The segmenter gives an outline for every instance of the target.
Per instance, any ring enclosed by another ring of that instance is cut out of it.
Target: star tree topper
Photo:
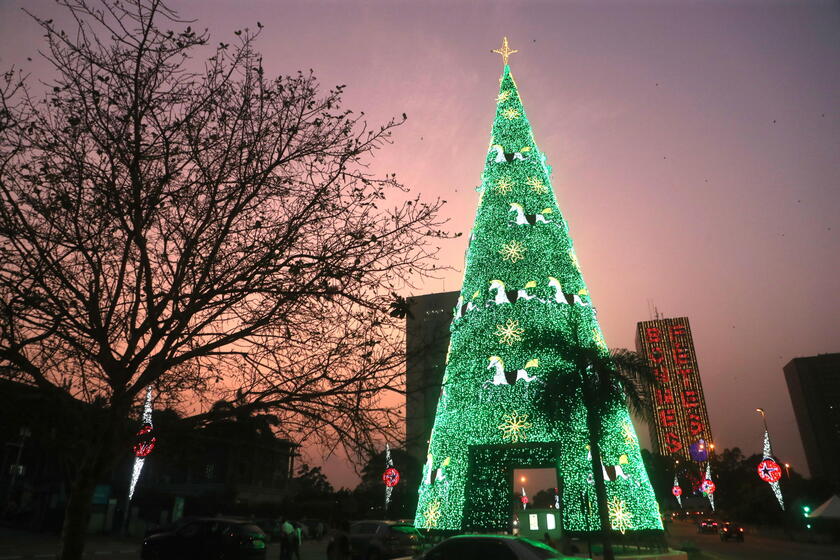
[[[509,48],[508,41],[507,37],[503,37],[503,45],[501,49],[496,49],[491,52],[501,54],[505,67],[508,65],[508,59],[510,55],[518,52],[518,50],[513,50]]]

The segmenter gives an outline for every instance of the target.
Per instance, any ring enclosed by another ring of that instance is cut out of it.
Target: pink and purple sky
[[[391,1],[170,0],[169,4],[211,32],[213,41],[231,41],[234,29],[265,25],[259,45],[269,75],[313,68],[325,87],[346,83],[346,107],[365,111],[373,124],[405,112],[410,119],[372,163],[372,170],[396,173],[405,184],[429,198],[444,198],[452,232],[469,232],[478,200],[476,191],[488,144],[501,68],[500,56],[490,53],[506,34],[516,50],[510,60],[537,142],[553,167],[553,186],[567,221],[609,346],[633,348],[635,323],[649,318],[650,299],[663,315],[690,317],[717,448],[739,446],[747,454],[760,452],[762,433],[756,406],[765,408],[776,454],[799,470],[808,472],[782,369],[791,358],[840,351],[840,3],[827,1],[781,2],[768,0],[731,2]],[[36,58],[42,35],[21,7],[60,22],[66,19],[50,0],[3,0],[0,4],[0,68],[17,65],[31,70],[34,78],[49,78],[48,68]],[[427,281],[418,293],[459,289],[466,235],[443,245],[441,265],[455,268],[441,280]],[[326,470],[334,486],[355,486],[357,479],[340,457],[326,462]]]

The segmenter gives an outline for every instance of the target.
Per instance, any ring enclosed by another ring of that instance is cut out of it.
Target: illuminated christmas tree
[[[541,394],[551,376],[566,375],[576,367],[570,354],[577,346],[589,352],[608,353],[567,227],[550,186],[550,169],[537,146],[507,60],[510,51],[506,38],[502,53],[504,66],[490,144],[481,181],[479,206],[469,240],[463,285],[453,319],[445,373],[419,494],[415,526],[443,530],[503,530],[511,527],[511,477],[513,468],[556,468],[565,531],[595,531],[599,526],[585,411],[579,395],[559,394],[565,413],[562,420],[542,406]],[[620,401],[601,417],[603,436],[599,443],[612,527],[619,531],[662,530],[658,507],[640,455],[638,441],[626,407]]]

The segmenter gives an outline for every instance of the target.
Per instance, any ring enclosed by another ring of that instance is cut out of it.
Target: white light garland
[[[385,490],[385,507],[387,512],[390,503],[393,487],[386,485]],[[393,462],[391,456],[390,448],[388,443],[386,443],[386,469],[393,467]]]
[[[145,459],[145,457],[135,457],[129,489],[128,497],[129,501],[131,500],[141,473]],[[142,425],[152,425],[152,389],[150,385],[147,389],[142,417]]]
[[[711,507],[712,511],[715,511],[714,496],[714,492],[708,492],[707,494]],[[707,467],[705,476],[706,480],[711,480],[711,467],[710,463],[711,462],[707,463]]]
[[[675,474],[673,486],[674,489],[680,488],[680,494],[678,495],[675,493],[674,495],[680,506],[682,509],[681,496],[681,488],[679,487],[679,483],[677,474]]]
[[[763,449],[763,460],[772,460],[772,450],[769,436],[769,432],[765,429]],[[785,509],[782,495],[779,483],[778,481],[769,483],[772,489],[782,510]]]

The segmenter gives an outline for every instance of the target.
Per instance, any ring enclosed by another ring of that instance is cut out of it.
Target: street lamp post
[[[784,466],[786,470],[787,478],[790,479],[790,464],[788,463],[784,463]]]
[[[764,429],[767,440],[767,444],[770,445],[770,439],[769,432],[766,420],[766,413],[764,409],[760,408],[754,409],[761,415]]]
[[[763,453],[763,459],[759,466],[759,476],[764,481],[769,483],[779,503],[780,507],[784,510],[784,503],[779,483],[780,473],[780,468],[773,458],[772,447],[766,420],[766,412],[761,408],[754,409],[761,415],[765,432],[764,436]]]
[[[766,415],[765,411],[761,408],[756,408],[755,410],[761,415],[765,432],[768,432],[766,420]]]

